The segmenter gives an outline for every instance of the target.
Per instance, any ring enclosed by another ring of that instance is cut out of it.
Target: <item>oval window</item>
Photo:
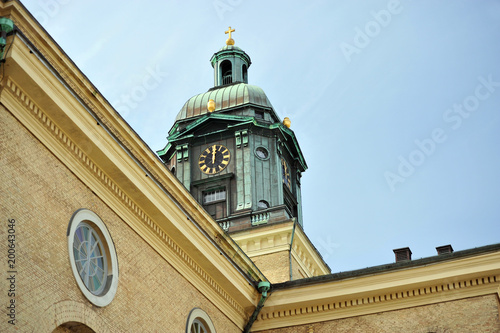
[[[255,151],[255,155],[260,159],[265,160],[269,158],[269,153],[267,149],[263,147],[257,147]]]
[[[80,209],[74,213],[70,221],[67,234],[68,238],[68,247],[70,263],[78,286],[87,299],[96,306],[102,307],[108,305],[113,299],[117,291],[118,279],[118,263],[116,253],[112,239],[106,227],[98,215],[87,209]]]

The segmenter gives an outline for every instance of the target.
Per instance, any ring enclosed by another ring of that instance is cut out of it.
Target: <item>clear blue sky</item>
[[[394,262],[392,249],[409,246],[415,259],[434,255],[436,246],[451,244],[456,251],[500,242],[500,0],[399,1],[294,1],[280,2],[237,0],[193,1],[101,1],[33,0],[22,1],[71,58],[154,151],[165,147],[167,133],[184,102],[192,96],[213,87],[213,71],[208,59],[224,45],[228,25],[236,29],[233,36],[237,45],[250,54],[249,83],[262,87],[280,117],[289,116],[309,167],[303,176],[304,227],[308,235],[334,272],[349,270]]]

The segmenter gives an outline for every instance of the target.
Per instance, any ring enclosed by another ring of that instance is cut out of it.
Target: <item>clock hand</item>
[[[212,160],[212,164],[215,164],[215,159],[216,149],[215,151],[216,147],[217,146],[213,145]]]

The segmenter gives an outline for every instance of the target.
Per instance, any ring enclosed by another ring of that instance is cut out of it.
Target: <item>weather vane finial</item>
[[[226,41],[226,45],[234,45],[234,41],[231,37],[231,32],[234,32],[235,30],[236,29],[231,29],[230,25],[229,28],[226,32],[225,30],[225,34],[229,34],[229,38]]]

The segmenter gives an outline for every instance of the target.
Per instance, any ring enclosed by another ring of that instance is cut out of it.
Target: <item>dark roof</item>
[[[442,262],[455,260],[467,257],[476,256],[487,253],[500,251],[500,243],[481,247],[433,256],[414,260],[410,260],[394,263],[370,267],[362,269],[336,273],[297,280],[283,282],[283,283],[272,284],[272,290],[289,289],[289,288],[336,281],[370,275],[411,268],[414,268]]]

